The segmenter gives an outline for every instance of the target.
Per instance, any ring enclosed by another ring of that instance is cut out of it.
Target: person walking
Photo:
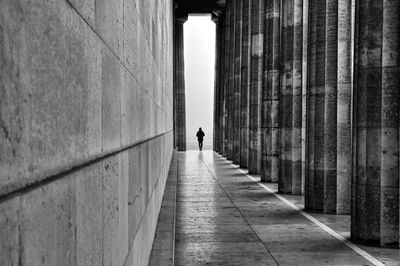
[[[198,140],[199,149],[201,152],[203,145],[203,139],[205,135],[205,133],[203,132],[201,127],[200,127],[196,135],[196,136]]]

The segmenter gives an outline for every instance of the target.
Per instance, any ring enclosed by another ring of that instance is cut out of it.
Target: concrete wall
[[[62,265],[67,264],[104,265],[146,265],[149,256],[172,151],[172,47],[172,0],[2,0],[0,4],[0,265]]]

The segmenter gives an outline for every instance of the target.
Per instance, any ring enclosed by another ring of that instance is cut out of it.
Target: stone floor
[[[217,154],[210,151],[190,151],[179,153],[179,172],[177,192],[177,201],[175,259],[175,265],[334,265],[385,265],[400,265],[400,250],[356,246],[348,241],[350,223],[348,216],[305,214],[302,210],[302,197],[276,195],[276,184],[260,185],[258,177],[248,175]]]
[[[188,151],[197,150],[199,149],[197,140],[188,140],[186,141],[187,145],[186,150]],[[203,146],[203,151],[207,150],[211,150],[213,149],[212,142],[208,141],[204,141]]]

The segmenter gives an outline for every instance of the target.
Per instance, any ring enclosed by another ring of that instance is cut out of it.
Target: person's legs
[[[203,141],[200,141],[199,144],[200,150],[202,150],[203,145]]]
[[[199,150],[201,150],[201,141],[198,141]]]

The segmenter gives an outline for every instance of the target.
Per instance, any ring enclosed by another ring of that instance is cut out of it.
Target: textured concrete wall
[[[49,265],[79,264],[96,265],[142,265],[147,263],[172,150],[172,1],[93,0],[87,1],[4,0],[0,2],[0,230],[0,264]]]

